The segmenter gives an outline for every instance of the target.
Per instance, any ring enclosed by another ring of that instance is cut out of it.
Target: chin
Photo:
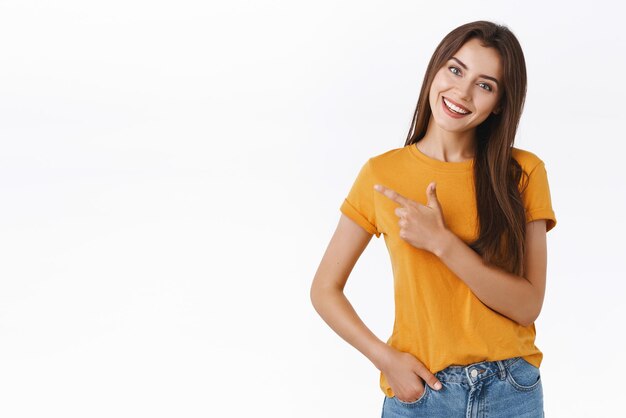
[[[463,125],[461,126],[457,123],[453,123],[456,121],[446,121],[442,122],[436,118],[433,118],[435,123],[439,129],[449,132],[462,133],[475,128],[475,126],[471,126]]]

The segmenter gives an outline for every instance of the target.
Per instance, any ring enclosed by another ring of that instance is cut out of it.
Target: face
[[[501,87],[497,84],[502,82],[502,71],[501,58],[495,49],[481,46],[479,40],[474,38],[466,42],[443,66],[436,74],[430,88],[429,100],[434,120],[440,128],[449,131],[462,133],[473,129],[481,123],[493,112],[498,112],[497,106],[501,95]]]

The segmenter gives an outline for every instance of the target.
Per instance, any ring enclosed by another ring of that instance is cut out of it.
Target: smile
[[[447,99],[447,98],[443,97],[443,101],[447,108],[454,113],[463,115],[471,113],[469,110],[465,109],[454,104]]]

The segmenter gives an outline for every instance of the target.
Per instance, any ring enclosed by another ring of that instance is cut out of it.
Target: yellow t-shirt
[[[370,158],[362,167],[346,198],[339,210],[377,238],[383,233],[390,257],[394,280],[395,320],[392,334],[386,343],[400,351],[413,353],[433,374],[451,365],[465,365],[482,361],[493,361],[519,356],[539,368],[543,355],[535,345],[535,325],[524,327],[484,305],[465,283],[459,278],[433,253],[412,246],[399,237],[398,218],[393,210],[399,205],[373,189],[374,184],[384,185],[413,200],[426,205],[426,187],[432,181],[437,182],[437,196],[441,204],[447,227],[468,244],[477,238],[477,214],[474,186],[473,160],[458,162],[446,162],[434,159],[422,153],[414,143]],[[547,219],[547,231],[557,224],[552,206],[545,165],[535,154],[514,147],[511,154],[529,176],[527,189],[522,193],[527,222],[538,219]],[[395,396],[382,371],[379,385],[386,396]]]

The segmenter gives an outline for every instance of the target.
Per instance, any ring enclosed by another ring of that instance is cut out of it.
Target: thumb
[[[417,371],[418,376],[422,378],[426,384],[435,390],[439,390],[442,388],[442,384],[432,372],[424,366],[420,366]]]
[[[428,385],[429,386],[435,390],[439,390],[443,387],[441,383],[433,374],[429,373],[426,377],[422,376],[424,380]]]
[[[435,182],[431,182],[427,188],[427,206],[431,207],[432,208],[438,208],[440,207],[438,199],[436,193],[436,184]]]

